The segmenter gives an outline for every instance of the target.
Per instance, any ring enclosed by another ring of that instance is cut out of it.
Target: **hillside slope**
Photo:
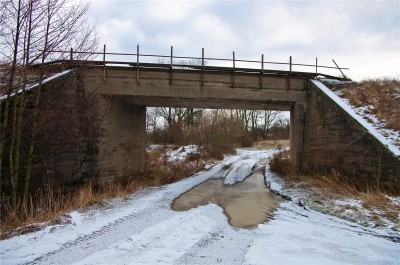
[[[394,79],[372,79],[359,82],[347,82],[328,79],[323,79],[322,82],[332,90],[335,94],[341,98],[352,107],[354,111],[370,124],[393,145],[400,149],[400,80]]]

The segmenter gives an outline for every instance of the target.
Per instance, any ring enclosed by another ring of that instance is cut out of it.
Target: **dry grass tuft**
[[[301,173],[296,171],[290,159],[289,155],[289,151],[281,151],[272,158],[270,162],[270,169],[278,173],[288,181],[289,183],[298,185],[304,188],[317,189],[328,195],[333,196],[345,195],[345,196],[353,194],[357,189],[355,185],[352,182],[342,175],[334,171],[327,174],[315,173],[311,172],[307,174]]]
[[[363,194],[362,198],[363,202],[362,205],[364,208],[371,209],[375,208],[376,209],[387,209],[391,204],[390,200],[389,199],[385,193],[378,191],[367,191],[367,192]]]
[[[285,176],[295,177],[297,174],[293,165],[290,159],[289,149],[284,151],[278,152],[278,153],[274,155],[270,162],[270,169]]]

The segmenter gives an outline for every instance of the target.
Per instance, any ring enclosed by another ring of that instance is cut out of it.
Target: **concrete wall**
[[[298,102],[294,103],[290,113],[290,155],[294,165],[296,169],[301,169],[301,164],[303,153],[303,144],[304,132],[305,118],[306,102]]]
[[[345,174],[353,179],[358,183],[364,185],[377,185],[393,191],[400,192],[400,162],[399,157],[396,157],[363,127],[317,87],[311,83],[308,93],[307,106],[305,118],[305,124],[303,150],[301,169],[307,171],[307,170],[330,171],[334,170]]]
[[[146,154],[145,153],[145,135],[146,113],[146,108],[129,104],[122,99],[115,97],[103,97],[99,103],[100,107],[100,113],[104,113],[100,129],[101,133],[97,139],[98,153],[97,158],[99,171],[98,176],[100,184],[101,183],[118,179],[132,177],[144,171]]]
[[[306,96],[306,86],[308,82],[302,78],[291,79],[289,88],[287,77],[264,77],[261,88],[259,74],[248,75],[236,74],[233,89],[231,73],[207,73],[201,83],[201,73],[190,71],[174,71],[171,85],[170,80],[171,76],[168,71],[158,69],[141,70],[139,80],[135,70],[115,67],[107,68],[104,76],[103,66],[76,70],[74,73],[47,85],[45,101],[50,103],[43,106],[42,115],[43,120],[38,144],[37,157],[34,167],[37,180],[48,178],[60,183],[80,181],[86,178],[102,183],[121,178],[128,178],[143,172],[145,168],[145,142],[146,106],[175,106],[184,107],[291,110],[291,155],[297,168],[304,170],[338,171],[352,177],[360,183],[376,184],[392,190],[400,191],[400,159],[396,157],[371,135],[365,129],[311,82]]]
[[[60,184],[79,181],[85,170],[81,161],[85,161],[87,157],[88,126],[88,122],[84,119],[87,105],[81,103],[86,102],[85,93],[79,87],[79,78],[77,78],[76,72],[73,71],[44,84],[42,88],[40,106],[40,110],[38,118],[38,129],[35,144],[35,149],[32,166],[32,175],[30,183],[33,186],[40,186],[49,181]],[[26,164],[27,151],[31,141],[31,135],[35,113],[35,103],[37,95],[37,89],[33,88],[26,92],[26,106],[24,110],[24,115],[22,145],[22,165]],[[3,161],[1,171],[2,179],[2,190],[7,190],[10,184],[9,152],[11,140],[7,138],[12,136],[9,134],[6,137],[6,144],[3,155]],[[23,167],[20,172],[21,180],[25,173]],[[9,128],[8,133],[11,132],[11,123]],[[12,108],[9,113],[13,114]],[[5,104],[1,104],[2,108]]]

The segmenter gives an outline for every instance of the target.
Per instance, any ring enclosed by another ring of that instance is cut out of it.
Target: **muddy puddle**
[[[270,191],[265,185],[262,172],[258,170],[252,172],[254,173],[243,181],[230,186],[224,184],[224,178],[211,179],[201,184],[182,194],[171,203],[171,208],[176,211],[185,211],[203,205],[210,203],[216,204],[223,208],[224,212],[228,219],[230,225],[235,227],[246,228],[253,227],[270,219],[274,210],[278,207],[277,202],[283,201],[283,199]]]

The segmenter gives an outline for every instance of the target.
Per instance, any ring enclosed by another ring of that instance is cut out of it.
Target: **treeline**
[[[217,158],[222,158],[223,154],[231,152],[237,147],[247,147],[252,145],[255,141],[269,139],[288,139],[290,129],[289,120],[281,112],[261,110],[210,110],[187,108],[181,108],[161,107],[159,108],[148,108],[147,113],[147,131],[148,141],[161,144],[175,144],[180,145],[191,144],[195,144],[206,150],[209,154]]]

